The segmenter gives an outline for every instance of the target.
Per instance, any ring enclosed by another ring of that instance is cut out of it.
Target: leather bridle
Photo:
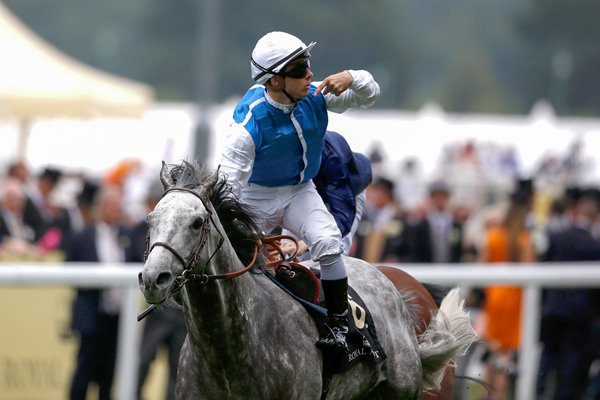
[[[259,244],[257,242],[252,262],[242,270],[223,274],[206,274],[204,271],[215,255],[220,249],[224,242],[224,236],[218,229],[214,221],[212,212],[198,192],[185,188],[172,188],[165,191],[162,197],[171,192],[180,191],[192,194],[200,200],[209,214],[209,218],[205,219],[202,223],[200,237],[187,261],[181,256],[175,248],[167,243],[158,241],[148,245],[149,241],[149,231],[147,239],[147,251],[144,256],[144,261],[146,261],[148,254],[156,247],[163,247],[173,254],[178,261],[183,265],[184,269],[182,273],[176,280],[180,280],[179,289],[188,281],[192,280],[205,284],[212,280],[225,279],[232,279],[241,275],[249,271],[255,263],[258,253]],[[201,252],[207,242],[211,223],[217,231],[220,237],[217,247],[208,259],[201,273],[194,273],[193,270],[197,263]]]

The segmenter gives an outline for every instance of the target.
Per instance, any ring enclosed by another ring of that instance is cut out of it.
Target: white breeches
[[[261,227],[267,234],[278,226],[287,229],[303,240],[309,248],[313,260],[318,261],[324,256],[342,254],[343,249],[340,232],[333,218],[324,204],[313,183],[311,181],[298,185],[278,187],[266,187],[253,184],[249,184],[242,189],[242,201],[251,206],[262,220]]]

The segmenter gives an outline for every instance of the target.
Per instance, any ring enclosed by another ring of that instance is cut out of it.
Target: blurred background
[[[20,163],[28,170],[24,186],[38,184],[48,170],[60,172],[57,189],[46,199],[55,211],[78,207],[86,182],[120,185],[124,190],[124,214],[128,225],[143,220],[162,160],[171,163],[194,158],[216,167],[234,104],[250,85],[249,57],[256,40],[269,31],[284,30],[308,42],[317,41],[310,60],[316,81],[343,69],[367,69],[381,86],[381,95],[373,108],[331,116],[329,128],[344,134],[353,149],[369,155],[375,178],[394,200],[397,219],[408,225],[427,215],[431,183],[443,181],[450,195],[453,215],[466,226],[459,262],[480,261],[485,229],[502,219],[503,205],[524,181],[531,181],[535,192],[528,226],[540,260],[548,246],[547,227],[562,203],[573,200],[574,189],[594,192],[600,183],[600,120],[597,114],[600,101],[600,49],[600,2],[593,0],[568,1],[552,0],[455,1],[347,0],[289,2],[212,0],[45,1],[27,0],[3,0],[0,6],[0,169],[3,178],[9,178],[11,167]],[[43,233],[26,245],[0,249],[2,259],[65,259],[65,247]],[[401,244],[386,254],[386,249],[400,234],[379,246],[373,261],[405,261]],[[56,317],[58,336],[65,336],[68,314]],[[68,304],[71,295],[60,292],[52,304]],[[20,384],[16,376],[0,383],[15,388]],[[26,370],[28,364],[13,364],[7,355],[5,364]]]

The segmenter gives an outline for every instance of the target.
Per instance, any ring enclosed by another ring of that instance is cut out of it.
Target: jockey
[[[257,83],[249,89],[236,106],[221,161],[221,169],[243,201],[253,207],[262,220],[262,227],[266,233],[280,226],[291,231],[308,244],[312,258],[320,263],[322,285],[328,312],[330,333],[316,343],[322,350],[347,351],[346,335],[348,331],[347,271],[341,256],[343,249],[340,230],[318,193],[312,180],[319,170],[328,120],[328,111],[343,112],[352,107],[371,107],[380,94],[378,85],[367,71],[346,70],[326,77],[319,85],[311,84],[313,74],[310,68],[310,51],[316,43],[305,44],[295,36],[282,32],[270,32],[257,41],[251,57],[251,76]]]

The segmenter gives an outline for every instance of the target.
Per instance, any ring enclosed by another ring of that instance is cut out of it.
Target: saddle
[[[378,364],[384,361],[386,356],[377,339],[375,326],[370,312],[360,296],[350,285],[348,291],[349,314],[348,323],[349,332],[347,338],[350,352],[341,357],[337,354],[324,354],[324,369],[333,374],[344,372],[360,361],[367,360]],[[320,270],[309,268],[295,261],[288,261],[283,258],[283,254],[279,254],[279,260],[271,251],[269,255],[271,270],[264,272],[267,277],[305,307],[314,320],[320,335],[325,336],[329,330],[326,326],[327,318],[327,310],[324,304],[324,297],[321,290],[320,277]],[[277,244],[269,244],[278,251]]]

